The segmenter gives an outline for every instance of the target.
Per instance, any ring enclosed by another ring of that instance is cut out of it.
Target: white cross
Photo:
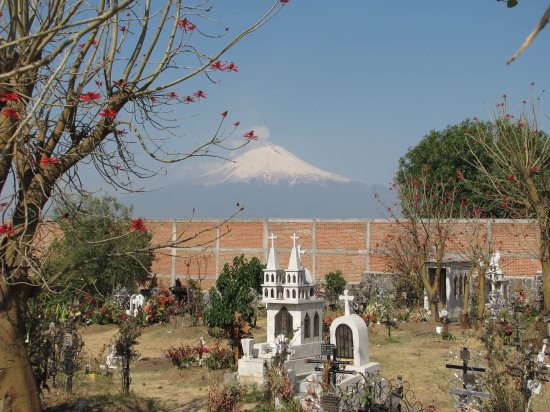
[[[271,247],[274,248],[274,240],[278,237],[276,236],[272,233],[271,234],[268,238],[269,238],[270,241],[271,239],[272,244],[271,242]]]
[[[291,238],[292,240],[293,238],[293,248],[297,247],[296,246],[296,240],[300,239],[298,238],[300,237],[296,236],[295,232]]]
[[[343,300],[344,302],[345,312],[345,316],[349,316],[351,315],[351,311],[350,306],[351,301],[353,301],[354,297],[355,296],[348,295],[349,292],[346,288],[344,291],[344,295],[340,295],[339,298],[339,300]]]

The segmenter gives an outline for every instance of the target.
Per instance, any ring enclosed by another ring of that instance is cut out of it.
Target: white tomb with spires
[[[269,238],[271,242],[262,288],[263,301],[266,305],[267,317],[267,343],[255,344],[254,339],[242,340],[244,356],[239,360],[238,373],[240,381],[263,383],[263,363],[275,354],[276,342],[282,335],[289,340],[291,353],[285,364],[293,376],[298,380],[314,370],[316,364],[308,364],[304,360],[320,355],[323,330],[323,309],[324,299],[316,297],[316,284],[315,280],[309,271],[302,266],[301,256],[304,252],[297,242],[298,238],[295,234],[292,236],[293,244],[287,269],[283,270],[279,264],[275,247],[275,235],[271,234]]]

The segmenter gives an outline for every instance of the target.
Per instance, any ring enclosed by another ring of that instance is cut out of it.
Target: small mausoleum
[[[283,337],[289,340],[291,354],[285,363],[290,375],[298,379],[302,376],[306,376],[314,370],[315,364],[305,363],[306,359],[320,355],[321,351],[324,299],[316,297],[316,281],[308,270],[303,267],[300,256],[304,253],[297,241],[299,237],[292,235],[293,244],[289,262],[286,270],[280,267],[275,246],[276,235],[271,234],[269,238],[271,242],[262,287],[263,301],[266,307],[267,315],[267,342],[258,344],[252,339],[243,339],[241,343],[243,347],[243,358],[239,359],[238,370],[238,376],[241,381],[263,383],[264,373],[264,362],[274,356],[278,341]]]

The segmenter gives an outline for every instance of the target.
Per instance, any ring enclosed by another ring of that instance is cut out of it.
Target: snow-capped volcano
[[[300,159],[280,146],[272,144],[267,144],[248,151],[217,169],[206,173],[203,177],[207,184],[230,183],[246,183],[253,182],[273,185],[284,182],[293,185],[297,183],[349,183],[350,179],[333,173],[322,170]]]

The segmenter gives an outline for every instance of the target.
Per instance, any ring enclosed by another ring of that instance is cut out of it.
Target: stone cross
[[[339,300],[340,300],[344,301],[345,315],[345,316],[349,316],[351,315],[351,311],[350,304],[352,300],[353,302],[354,296],[348,295],[349,292],[346,288],[344,291],[344,295],[339,295]]]
[[[271,246],[273,249],[275,245],[274,244],[275,239],[277,239],[277,235],[276,237],[272,232],[268,238],[270,241],[271,239]]]
[[[296,241],[300,238],[297,236],[296,236],[295,232],[291,238],[293,241],[293,246],[295,249],[296,245]]]

